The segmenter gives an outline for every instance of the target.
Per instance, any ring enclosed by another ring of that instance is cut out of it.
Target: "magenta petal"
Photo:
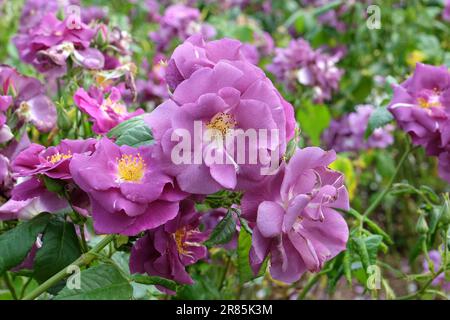
[[[274,202],[265,201],[260,204],[258,208],[257,225],[259,230],[264,237],[271,238],[276,236],[280,234],[282,230],[282,225],[285,212],[283,208],[279,204]]]

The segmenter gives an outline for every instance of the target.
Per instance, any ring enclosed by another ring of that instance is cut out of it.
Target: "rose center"
[[[54,164],[62,160],[68,159],[72,158],[72,154],[71,151],[68,151],[68,153],[62,153],[58,152],[52,155],[47,157],[47,161],[48,161]]]
[[[186,243],[185,245],[187,235],[186,228],[180,228],[175,232],[174,237],[177,247],[177,251],[182,255],[188,255],[189,253],[187,249],[186,248]]]
[[[124,154],[118,161],[118,173],[121,180],[131,182],[138,182],[143,178],[145,171],[146,164],[142,158],[139,153],[136,155],[128,155]]]
[[[216,130],[220,132],[222,136],[224,136],[232,129],[234,129],[237,123],[236,122],[233,115],[222,112],[216,114],[206,125],[207,128]]]
[[[126,108],[123,104],[114,102],[109,98],[107,98],[101,106],[101,109],[105,111],[106,111],[109,109],[113,111],[115,113],[119,115],[126,113]]]
[[[420,107],[425,108],[437,107],[441,107],[440,97],[440,93],[439,89],[436,88],[432,90],[426,90],[420,94],[419,93],[419,97],[417,97],[417,103],[418,103]]]

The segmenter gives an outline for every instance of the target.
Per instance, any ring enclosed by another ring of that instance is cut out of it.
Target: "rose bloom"
[[[270,166],[265,161],[274,158],[278,161],[285,152],[287,141],[293,137],[295,125],[292,106],[284,100],[262,70],[245,60],[232,60],[240,55],[240,43],[233,40],[223,39],[204,44],[204,48],[195,46],[189,41],[176,49],[172,60],[172,68],[167,70],[168,74],[172,74],[172,79],[179,79],[171,83],[176,86],[171,99],[158,107],[144,119],[151,128],[155,138],[161,146],[167,162],[172,164],[169,170],[171,174],[175,175],[180,188],[186,192],[198,194],[210,194],[224,188],[244,190],[262,179],[261,168]],[[191,158],[183,163],[173,163],[172,152],[178,143],[172,137],[180,137],[180,132],[189,133],[189,139],[201,139],[199,150],[193,142],[184,155]],[[267,137],[251,143],[245,137],[246,130],[253,130],[258,134],[262,131],[267,132]],[[199,130],[194,130],[196,124],[204,132],[209,130],[213,133],[208,141],[197,136]],[[245,142],[245,154],[235,154],[240,151],[236,142],[243,138]],[[258,155],[257,163],[250,163],[249,158],[250,151]],[[234,138],[226,140],[227,135],[236,134]],[[215,155],[218,161],[210,161],[211,155]],[[271,137],[273,131],[278,132],[278,137]],[[201,158],[200,165],[192,156]],[[238,161],[239,156],[247,160]],[[181,77],[173,76],[174,72]]]
[[[200,214],[195,213],[194,202],[190,200],[185,200],[180,203],[180,212],[176,217],[158,228],[147,232],[145,236],[137,241],[132,248],[130,259],[130,269],[131,273],[146,273],[151,276],[158,276],[173,280],[182,284],[193,284],[193,280],[184,268],[187,266],[193,264],[199,260],[205,258],[207,253],[207,248],[201,244],[209,237],[206,233],[201,232],[199,228],[200,220]],[[157,286],[158,289],[169,294],[175,294],[175,292],[161,286]]]
[[[250,263],[255,273],[259,270],[266,257],[270,257],[270,273],[274,279],[289,283],[299,280],[305,271],[316,272],[320,271],[326,261],[330,260],[345,249],[349,234],[348,227],[343,217],[335,209],[349,210],[348,194],[343,182],[343,174],[329,169],[328,165],[336,159],[334,151],[327,152],[315,147],[297,150],[287,165],[281,168],[275,176],[271,176],[257,189],[247,191],[242,200],[242,214],[253,225],[252,246],[250,253]]]
[[[95,31],[81,21],[76,21],[73,16],[69,16],[62,22],[56,17],[56,13],[50,12],[43,16],[38,24],[26,30],[21,30],[13,39],[22,61],[33,65],[37,71],[53,77],[58,77],[66,73],[67,66],[66,61],[71,55],[76,63],[88,69],[101,69],[104,65],[104,57],[102,53],[96,49],[89,47],[91,41],[95,35]]]
[[[110,88],[106,93],[98,89],[93,87],[88,94],[83,88],[79,88],[74,95],[75,104],[80,108],[80,110],[89,115],[94,123],[92,130],[98,134],[104,134],[106,133],[120,123],[128,119],[141,114],[145,112],[141,108],[133,112],[128,112],[126,105],[123,103],[120,91],[115,87]]]
[[[370,105],[361,105],[356,107],[356,111],[345,115],[339,119],[335,120],[332,120],[328,129],[322,134],[322,140],[328,149],[332,149],[337,152],[358,151],[375,148],[385,148],[389,146],[393,143],[394,139],[391,133],[393,132],[394,128],[391,124],[375,129],[371,135],[365,140],[365,135],[370,117],[375,109]]]
[[[7,102],[13,104],[8,106],[18,112],[17,113],[20,120],[19,126],[26,122],[31,122],[40,132],[48,132],[56,126],[57,114],[56,108],[50,98],[46,95],[45,88],[37,79],[21,75],[12,67],[5,65],[0,65],[0,93],[3,89],[3,94],[9,96],[13,93],[12,102]]]
[[[448,113],[446,109],[450,107],[450,74],[445,66],[438,67],[417,63],[413,76],[401,84],[394,87],[394,94],[391,102],[388,108],[395,118],[400,127],[410,135],[414,144],[423,146],[429,155],[438,155],[450,140],[450,127],[448,123]]]
[[[94,226],[97,233],[117,233],[127,235],[135,235],[145,230],[155,228],[174,218],[178,214],[180,200],[187,195],[179,190],[171,177],[161,172],[160,166],[153,156],[153,146],[134,148],[125,145],[119,147],[107,138],[102,138],[97,144],[95,152],[91,155],[75,154],[70,163],[70,172],[75,182],[82,190],[88,194],[91,203]]]
[[[67,194],[70,199],[71,207],[81,214],[86,216],[89,203],[86,195],[74,186],[72,184],[72,177],[69,170],[69,164],[72,159],[73,155],[80,153],[86,154],[90,154],[95,150],[96,139],[89,139],[85,140],[63,140],[58,146],[54,146],[47,148],[37,144],[31,144],[14,158],[11,165],[13,176],[19,180],[12,190],[10,199],[0,207],[0,219],[28,219],[42,212],[47,212],[54,213],[68,209],[70,206],[67,200],[59,195],[46,189],[42,176],[63,181],[68,185]]]

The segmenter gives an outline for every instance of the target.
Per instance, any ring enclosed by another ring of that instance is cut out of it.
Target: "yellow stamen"
[[[417,101],[420,107],[424,108],[439,107],[440,107],[440,103],[438,101],[432,102],[425,100],[427,99],[422,98],[418,98]]]
[[[136,155],[128,155],[124,154],[118,161],[118,173],[121,180],[131,182],[137,182],[141,180],[144,176],[146,164],[139,153]]]
[[[234,128],[237,124],[232,115],[222,112],[220,112],[213,117],[211,121],[206,124],[207,129],[213,129],[217,130],[221,133],[223,138],[226,134],[227,134],[229,130]]]
[[[190,253],[186,250],[185,246],[186,234],[186,228],[182,228],[180,229],[179,229],[175,232],[174,237],[177,247],[178,252],[182,255],[187,255]]]
[[[46,160],[54,164],[62,160],[68,159],[72,158],[72,154],[70,150],[68,153],[60,153],[58,152],[50,156],[47,156]]]

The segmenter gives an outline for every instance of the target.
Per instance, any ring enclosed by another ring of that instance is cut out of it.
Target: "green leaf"
[[[128,300],[132,298],[133,289],[129,282],[115,266],[110,264],[102,264],[85,270],[80,273],[81,284],[80,289],[66,287],[54,298],[57,300]]]
[[[64,190],[64,186],[60,181],[60,180],[53,179],[45,175],[42,175],[44,183],[45,186],[48,191],[53,192],[58,194],[62,194]]]
[[[47,226],[42,240],[43,246],[37,252],[34,267],[34,276],[37,281],[41,283],[69,265],[78,258],[82,253],[77,235],[73,224],[65,221],[57,220],[51,220]]]
[[[247,232],[243,227],[239,233],[237,253],[238,255],[238,261],[237,259],[238,264],[239,280],[241,284],[252,280],[255,276],[250,266],[249,261],[249,255],[251,246],[252,238],[251,234]]]
[[[123,145],[127,145],[132,147],[136,147],[153,144],[154,140],[151,130],[148,126],[143,119],[143,116],[139,116],[130,119],[120,124],[114,128],[108,133],[108,137],[112,138],[116,138],[116,144],[120,146]]]
[[[366,244],[366,243],[363,238],[359,238],[359,237],[353,239],[356,249],[357,252],[359,256],[364,269],[366,271],[370,265],[370,262],[368,250]]]
[[[301,127],[302,131],[308,135],[311,140],[312,144],[317,146],[320,145],[320,138],[322,133],[329,125],[331,120],[331,116],[328,108],[324,105],[315,105],[310,102],[304,102],[298,109],[296,115]]]
[[[229,210],[226,215],[216,226],[212,232],[209,239],[205,243],[206,246],[210,247],[215,245],[224,244],[228,243],[232,238],[236,231],[236,224],[231,210]]]
[[[253,42],[254,38],[253,35],[254,33],[252,28],[246,25],[242,26],[240,26],[235,29],[233,34],[235,38],[243,42],[249,42],[249,43]]]
[[[365,238],[364,239],[367,250],[369,257],[369,261],[371,265],[376,264],[378,251],[382,243],[382,239],[383,239],[381,235],[372,235]]]
[[[369,119],[368,125],[365,134],[365,138],[367,139],[372,134],[375,129],[382,127],[386,125],[393,120],[393,116],[392,115],[386,107],[379,107],[374,110]]]
[[[157,285],[162,286],[168,289],[176,292],[178,284],[175,281],[155,276],[148,276],[140,274],[135,274],[131,276],[132,281],[136,282],[137,283],[148,285]]]
[[[42,214],[30,220],[22,223],[13,229],[6,232],[0,236],[0,275],[1,275],[8,270],[20,264],[26,257],[31,248],[36,241],[38,235],[43,232],[51,216],[48,214]]]

